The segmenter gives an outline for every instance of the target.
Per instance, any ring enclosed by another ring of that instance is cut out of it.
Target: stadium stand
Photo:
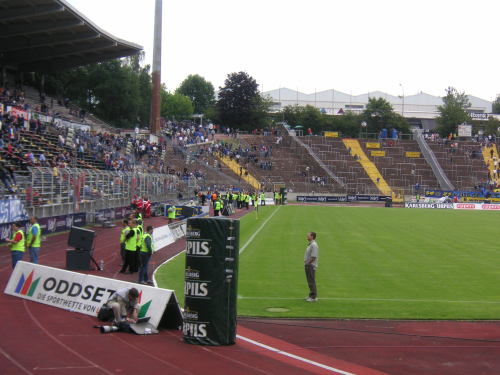
[[[239,135],[237,145],[234,150],[226,150],[227,154],[239,160],[240,165],[259,180],[266,191],[273,191],[278,186],[283,185],[295,192],[328,192],[338,188],[325,176],[323,171],[303,147],[292,141],[288,135],[278,129],[273,134],[265,135]]]
[[[489,175],[488,179],[494,183],[495,187],[499,185],[499,176],[498,167],[499,157],[496,145],[495,143],[489,143],[488,145],[482,148],[482,153],[485,164],[488,171]]]
[[[299,138],[312,149],[316,154],[345,184],[345,188],[340,188],[337,183],[335,192],[342,193],[357,194],[378,194],[379,190],[374,183],[366,173],[363,168],[349,152],[340,138],[332,138],[313,136],[304,136]]]
[[[379,190],[382,195],[392,196],[392,189],[387,183],[384,178],[379,171],[377,167],[367,156],[363,150],[359,141],[355,139],[343,139],[344,144],[351,154],[354,155],[356,160],[358,161],[372,181]]]
[[[367,151],[367,143],[378,143],[381,147],[375,150],[384,151],[385,156],[369,156],[391,188],[400,191],[410,195],[415,193],[415,187],[422,191],[426,188],[435,188],[439,186],[431,168],[422,156],[418,144],[412,140],[375,140],[365,139],[359,141]]]
[[[472,141],[450,141],[446,139],[434,138],[434,140],[428,139],[427,142],[434,153],[439,163],[450,180],[454,185],[456,189],[470,191],[476,190],[483,185],[489,185],[488,169],[485,165],[485,160],[483,156],[481,143]]]

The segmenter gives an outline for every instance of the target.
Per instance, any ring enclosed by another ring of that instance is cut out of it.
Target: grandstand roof
[[[52,72],[110,59],[129,56],[139,53],[143,48],[139,45],[119,39],[103,30],[94,24],[64,0],[0,0],[0,65],[14,66],[20,70],[29,71]]]

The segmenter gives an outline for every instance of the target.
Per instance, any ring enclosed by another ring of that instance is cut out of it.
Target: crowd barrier
[[[58,232],[69,230],[72,226],[76,226],[81,227],[86,225],[86,213],[74,213],[76,214],[71,214],[42,218],[38,220],[42,231],[42,235],[45,235]],[[0,225],[0,241],[4,241],[12,236],[11,227],[12,223],[5,223]],[[27,232],[29,223],[28,220],[22,220],[21,223],[24,227],[25,233]]]
[[[488,192],[488,196],[487,198],[483,192],[475,191],[441,190],[425,190],[424,197],[440,198],[445,197],[452,197],[456,196],[460,198],[471,198],[488,199],[497,198],[500,202],[500,193],[494,192]]]
[[[188,206],[185,205],[181,206],[176,206],[176,218],[179,219],[185,219],[194,216],[200,215],[203,213],[202,206]],[[165,203],[164,208],[164,216],[168,216],[168,209],[172,206]]]
[[[444,209],[469,210],[477,210],[500,211],[500,204],[473,203],[427,203],[405,202],[405,208],[411,208]]]
[[[19,198],[15,197],[9,197],[5,199],[0,199],[0,224],[3,224],[27,220],[28,218],[26,211],[22,202]]]
[[[131,206],[124,206],[126,207],[121,207],[102,209],[95,212],[95,221],[104,220],[116,220],[128,218],[134,211]]]
[[[392,197],[388,196],[374,195],[343,195],[341,196],[297,196],[296,198],[297,202],[322,202],[326,203],[345,202],[384,202]]]

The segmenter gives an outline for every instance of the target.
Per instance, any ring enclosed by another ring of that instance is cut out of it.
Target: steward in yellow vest
[[[128,219],[124,219],[122,222],[122,227],[120,233],[120,240],[119,238],[120,244],[120,254],[122,261],[122,267],[125,261],[125,239],[126,233],[130,230],[129,223]]]
[[[38,264],[38,260],[41,243],[41,228],[36,217],[32,216],[30,219],[31,226],[28,232],[26,246],[29,250],[30,258],[30,262]]]
[[[175,220],[176,216],[176,209],[175,205],[171,205],[168,209],[167,211],[168,215],[168,220],[169,224],[173,222]]]
[[[12,235],[10,239],[7,239],[11,252],[12,264],[12,268],[16,268],[15,267],[18,261],[22,259],[25,252],[25,235],[21,228],[23,224],[19,223],[13,223],[11,228],[12,230]]]
[[[140,250],[140,259],[139,278],[138,282],[141,284],[153,284],[149,278],[148,273],[148,268],[150,259],[154,250],[153,238],[152,237],[153,227],[149,225],[146,229],[146,233],[144,233],[142,243]]]
[[[128,267],[129,273],[133,273],[138,271],[137,262],[137,247],[139,232],[139,230],[136,226],[137,224],[135,220],[131,220],[129,223],[129,230],[125,232],[125,261],[119,273],[125,273]]]
[[[223,203],[221,199],[219,197],[215,202],[214,212],[214,216],[220,216],[220,212],[223,208]]]

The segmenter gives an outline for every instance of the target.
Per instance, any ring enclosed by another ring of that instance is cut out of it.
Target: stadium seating
[[[355,159],[359,162],[367,174],[377,187],[382,195],[392,196],[392,190],[383,177],[375,164],[369,159],[367,155],[362,148],[360,142],[355,139],[343,139],[344,144],[348,149],[352,155],[355,155]]]
[[[329,138],[313,136],[305,136],[300,138],[304,143],[308,145],[333,173],[334,173],[342,180],[345,185],[345,189],[337,188],[335,191],[345,193],[378,194],[379,190],[368,176],[362,167],[349,152],[340,138]]]
[[[488,179],[488,172],[482,155],[481,144],[477,142],[467,141],[451,142],[439,140],[441,141],[427,141],[444,171],[457,190],[475,190],[476,187],[482,184],[487,183]]]
[[[245,147],[251,150],[256,147],[258,151],[251,153],[253,156],[243,163],[250,173],[258,179],[267,191],[273,191],[277,185],[282,184],[294,192],[328,192],[339,191],[339,186],[325,177],[325,173],[303,147],[283,137],[283,141],[277,144],[277,136],[249,135],[241,135],[237,139],[244,143]],[[269,150],[269,158],[262,157],[258,149],[263,146]],[[313,176],[321,178],[324,183],[311,181]]]
[[[404,192],[404,194],[414,194],[416,183],[420,187],[422,191],[426,188],[438,188],[439,184],[431,168],[423,157],[407,157],[407,152],[420,153],[419,147],[416,141],[410,140],[381,140],[365,139],[360,141],[366,151],[367,149],[366,144],[375,142],[380,144],[380,151],[385,151],[385,156],[369,156],[381,173],[386,181],[393,189]]]

